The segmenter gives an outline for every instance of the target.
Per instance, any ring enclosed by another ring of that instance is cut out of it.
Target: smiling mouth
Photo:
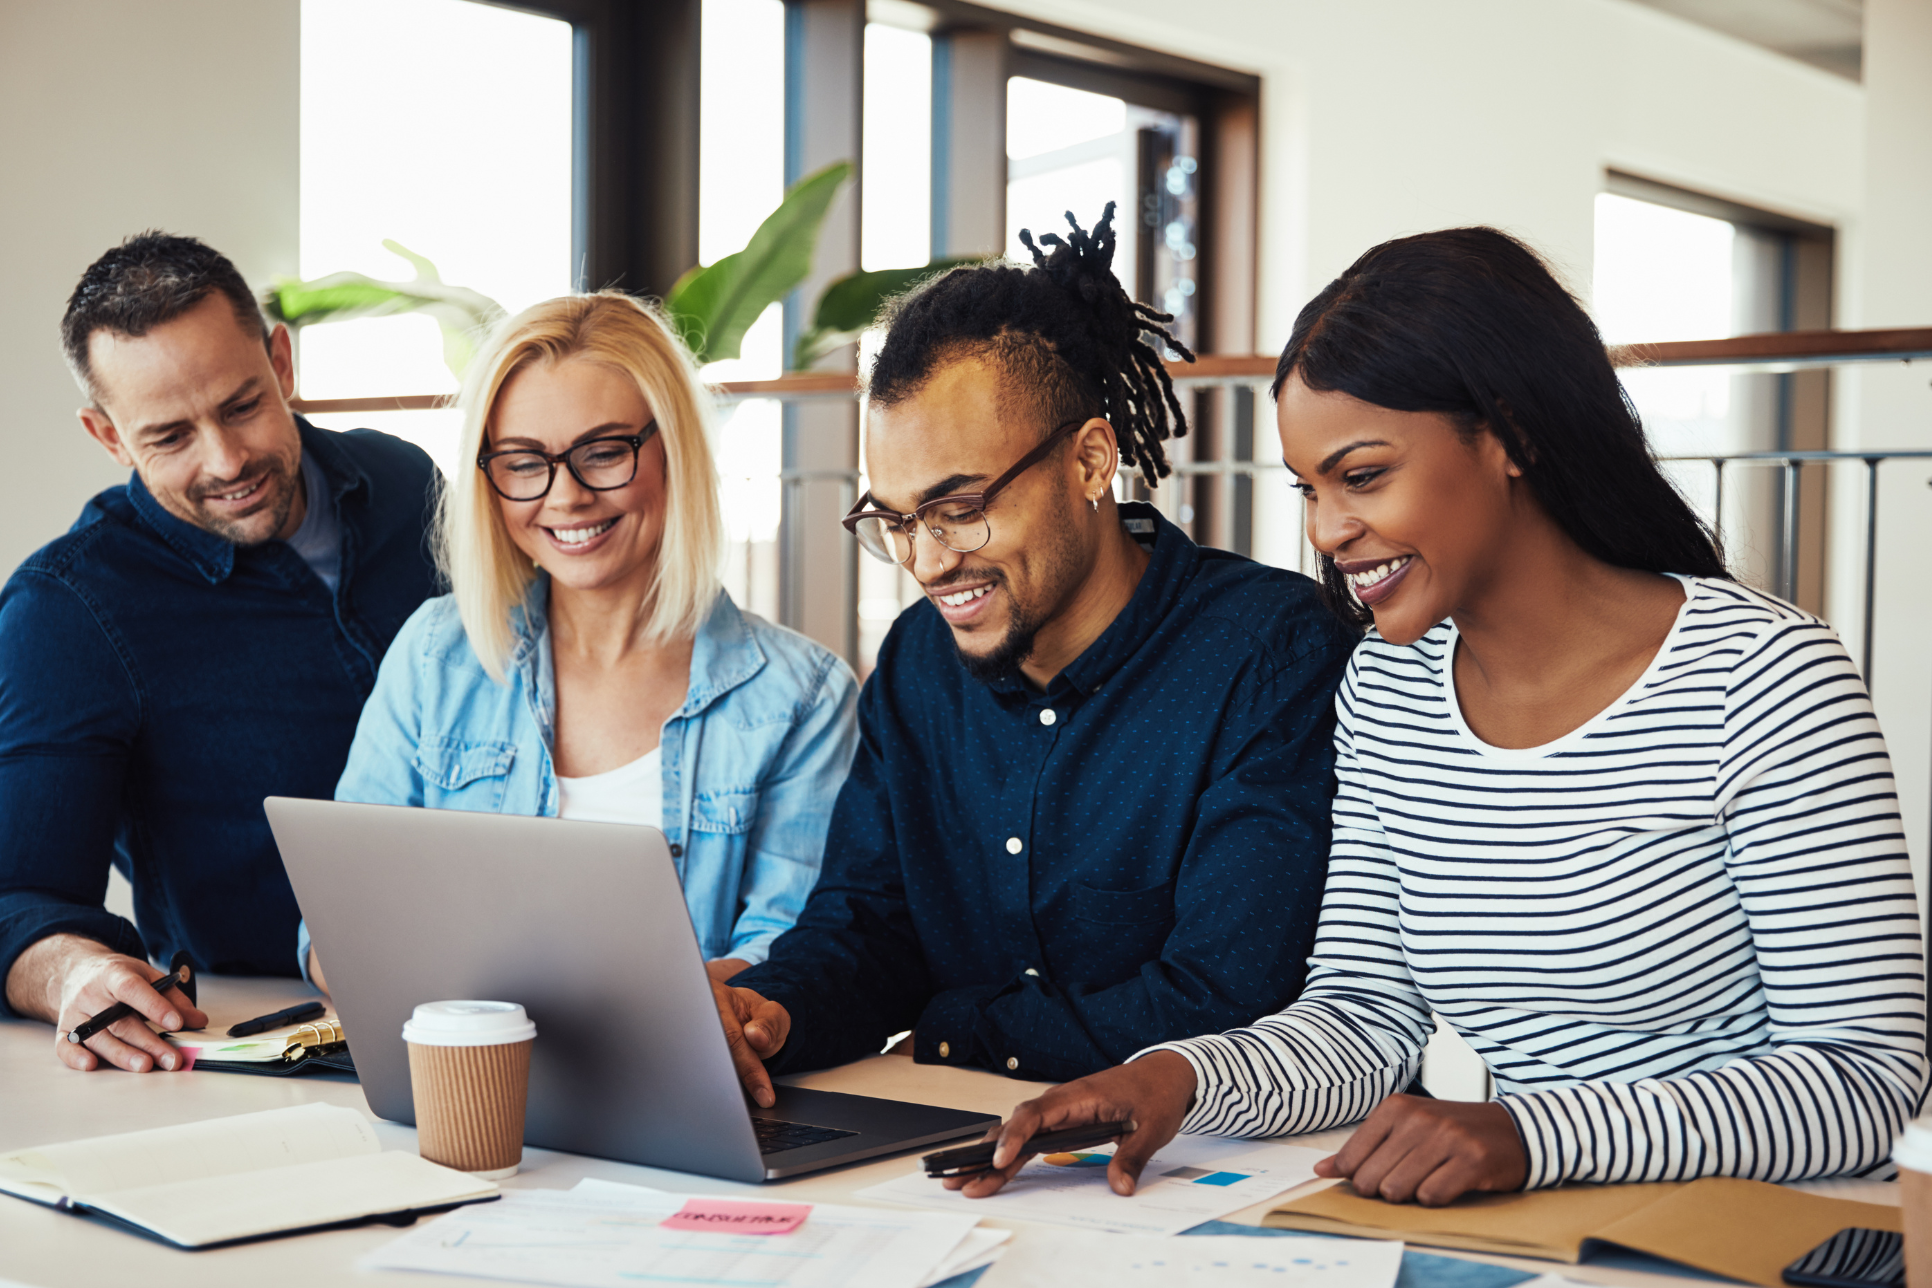
[[[949,607],[957,607],[962,606],[989,593],[992,588],[989,584],[954,593],[935,596],[938,602]]]
[[[208,493],[203,495],[203,500],[224,503],[232,503],[248,499],[261,490],[268,480],[268,475],[264,474],[230,491],[222,493]]]
[[[567,546],[578,546],[586,544],[610,529],[616,521],[614,517],[596,523],[570,528],[549,527],[545,530],[561,544]]]
[[[1358,596],[1376,587],[1397,574],[1409,563],[1413,556],[1404,556],[1362,571],[1343,574],[1347,583]]]

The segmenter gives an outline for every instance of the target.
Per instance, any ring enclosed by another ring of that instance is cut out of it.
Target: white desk
[[[497,1282],[395,1273],[359,1274],[350,1268],[361,1254],[397,1236],[397,1229],[380,1225],[198,1252],[182,1251],[0,1194],[0,1277],[43,1288],[221,1288],[301,1288],[342,1283],[435,1288],[440,1284],[501,1285]],[[56,1062],[48,1025],[0,1021],[0,1150],[51,1143],[319,1101],[369,1111],[358,1084],[320,1078],[118,1072],[73,1073]],[[916,1151],[760,1187],[538,1149],[528,1149],[521,1172],[505,1187],[567,1189],[586,1176],[691,1193],[751,1192],[815,1202],[852,1203],[856,1191],[916,1169]],[[879,1056],[834,1070],[785,1079],[800,1085],[1002,1114],[1043,1087],[982,1072],[915,1064],[909,1057]],[[204,980],[202,1002],[214,1029],[299,1001],[306,988],[292,980]],[[1626,1288],[1688,1288],[1685,1279],[1636,1271],[1502,1258],[1474,1258]],[[1896,1185],[1830,1181],[1806,1186],[1861,1200],[1897,1204]],[[414,1129],[378,1120],[376,1128],[385,1148],[415,1149]],[[988,1219],[987,1224],[1017,1229],[1017,1238],[1053,1238],[1055,1227]],[[1336,1148],[1348,1132],[1335,1131],[1302,1138],[1311,1147]],[[1230,1216],[1231,1221],[1256,1225],[1269,1203]]]

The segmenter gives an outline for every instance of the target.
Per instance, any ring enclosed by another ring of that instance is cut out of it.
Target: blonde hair
[[[722,524],[716,474],[709,443],[710,405],[689,352],[656,308],[621,292],[605,291],[554,299],[533,306],[502,322],[469,366],[459,398],[463,425],[455,476],[441,493],[436,559],[451,588],[471,646],[487,673],[501,684],[515,637],[511,615],[525,599],[537,570],[509,538],[494,491],[476,466],[503,386],[523,368],[575,358],[602,363],[631,377],[655,417],[666,455],[666,517],[643,634],[657,645],[694,636],[711,609],[719,588]]]

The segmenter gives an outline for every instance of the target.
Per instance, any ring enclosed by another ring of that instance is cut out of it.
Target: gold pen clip
[[[328,1054],[342,1049],[347,1043],[339,1021],[323,1020],[301,1025],[290,1035],[282,1057],[285,1062],[293,1063],[313,1055]]]

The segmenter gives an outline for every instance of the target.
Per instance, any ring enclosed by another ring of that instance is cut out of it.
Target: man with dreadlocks
[[[1093,232],[1026,240],[1035,267],[995,264],[953,269],[897,304],[871,376],[867,458],[872,486],[845,521],[870,554],[907,566],[927,595],[894,624],[860,700],[861,749],[833,813],[822,876],[795,928],[774,942],[769,959],[715,988],[741,1076],[759,1104],[771,1104],[769,1073],[828,1066],[870,1054],[907,1029],[914,1058],[1061,1081],[1106,1067],[1152,1044],[1251,1021],[1299,995],[1314,930],[1328,852],[1333,694],[1354,641],[1303,577],[1196,545],[1149,506],[1114,502],[1116,464],[1137,465],[1150,486],[1169,471],[1161,441],[1186,425],[1149,335],[1183,353],[1161,314],[1131,300],[1111,274],[1112,205]]]

